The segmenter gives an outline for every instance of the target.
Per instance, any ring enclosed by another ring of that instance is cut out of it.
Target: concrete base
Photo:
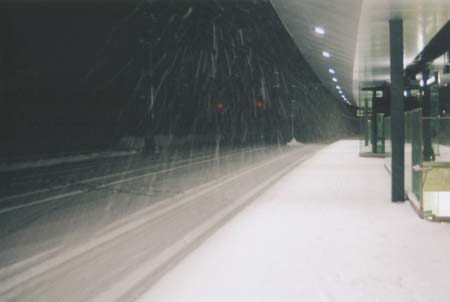
[[[385,158],[385,153],[379,153],[365,152],[361,152],[359,155],[360,157],[365,158]]]

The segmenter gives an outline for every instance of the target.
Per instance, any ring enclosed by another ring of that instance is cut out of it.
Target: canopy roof
[[[389,19],[397,17],[404,19],[404,27],[405,67],[410,64],[436,34],[450,19],[450,0],[293,0],[271,0],[275,9],[302,53],[320,79],[333,94],[340,98],[337,86],[341,88],[348,100],[358,104],[359,88],[367,83],[389,81]],[[330,58],[326,57],[323,52],[329,52]],[[335,74],[330,73],[330,69],[334,70]],[[339,81],[334,83],[333,78]]]

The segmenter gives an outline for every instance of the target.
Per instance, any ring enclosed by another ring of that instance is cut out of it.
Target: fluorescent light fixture
[[[431,76],[433,77],[428,78],[426,82],[427,85],[431,85],[435,83],[436,81],[436,76]]]
[[[404,91],[404,97],[407,97],[408,96],[408,92],[405,90]]]
[[[342,90],[339,90],[339,93],[342,95],[343,94]]]
[[[336,87],[336,89],[341,90],[341,88],[338,84]]]
[[[323,28],[319,27],[316,26],[315,28],[315,32],[318,34],[323,35],[325,34],[325,30]]]
[[[322,54],[324,57],[329,58],[331,57],[330,53],[326,51],[323,51]]]
[[[332,78],[333,82],[338,82],[337,78],[334,77]]]
[[[424,80],[420,80],[419,85],[420,83],[420,87],[424,87]]]
[[[335,70],[330,68],[329,70],[328,70],[330,74],[335,74],[336,73]]]

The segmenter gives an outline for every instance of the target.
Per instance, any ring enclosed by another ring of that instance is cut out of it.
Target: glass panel
[[[407,168],[410,172],[411,176],[411,189],[417,200],[422,204],[423,180],[423,172],[419,170],[423,165],[423,149],[422,114],[422,110],[418,109],[409,113],[409,137],[411,149],[411,165]]]
[[[378,114],[377,115],[377,153],[384,153],[385,151],[385,146],[384,127],[384,114],[382,113]]]
[[[405,188],[410,197],[414,197],[414,200],[423,212],[424,209],[423,204],[423,180],[424,176],[423,163],[423,132],[422,109],[418,109],[416,110],[405,113]]]
[[[436,161],[441,162],[450,162],[450,118],[448,117],[440,117],[438,120],[438,132],[436,136],[437,152],[437,154]]]
[[[412,144],[412,127],[414,126],[414,122],[418,122],[420,121],[414,120],[415,116],[412,112],[406,112],[405,115],[405,161],[404,165],[405,169],[405,188],[407,192],[413,192],[413,185],[412,176],[413,172],[412,149],[413,151]]]
[[[390,171],[391,167],[391,119],[390,117],[386,117],[385,119],[384,117],[384,127],[385,147],[385,164],[386,168]]]
[[[368,153],[372,152],[371,135],[370,126],[371,128],[371,122],[369,118],[365,116],[360,118],[360,134],[361,132],[360,139],[360,153]]]
[[[360,154],[366,153],[370,153],[372,152],[371,127],[372,126],[371,117],[372,102],[371,100],[372,96],[372,92],[368,91],[361,91],[360,94],[361,102],[360,106],[362,114],[360,117]]]
[[[435,161],[424,163],[425,167],[429,168],[428,172],[424,172],[423,191],[423,208],[425,216],[431,219],[446,219],[450,218],[450,118],[446,117],[435,117],[431,118],[424,118],[424,120],[430,123],[432,139],[433,144],[432,145],[436,157]]]

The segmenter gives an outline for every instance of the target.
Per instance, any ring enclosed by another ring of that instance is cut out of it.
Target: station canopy
[[[360,87],[367,83],[373,83],[389,81],[390,77],[389,34],[389,20],[393,18],[401,18],[404,22],[404,63],[406,68],[429,42],[450,19],[450,0],[271,0],[275,9],[303,55],[319,78],[330,91],[338,97],[358,105]]]

